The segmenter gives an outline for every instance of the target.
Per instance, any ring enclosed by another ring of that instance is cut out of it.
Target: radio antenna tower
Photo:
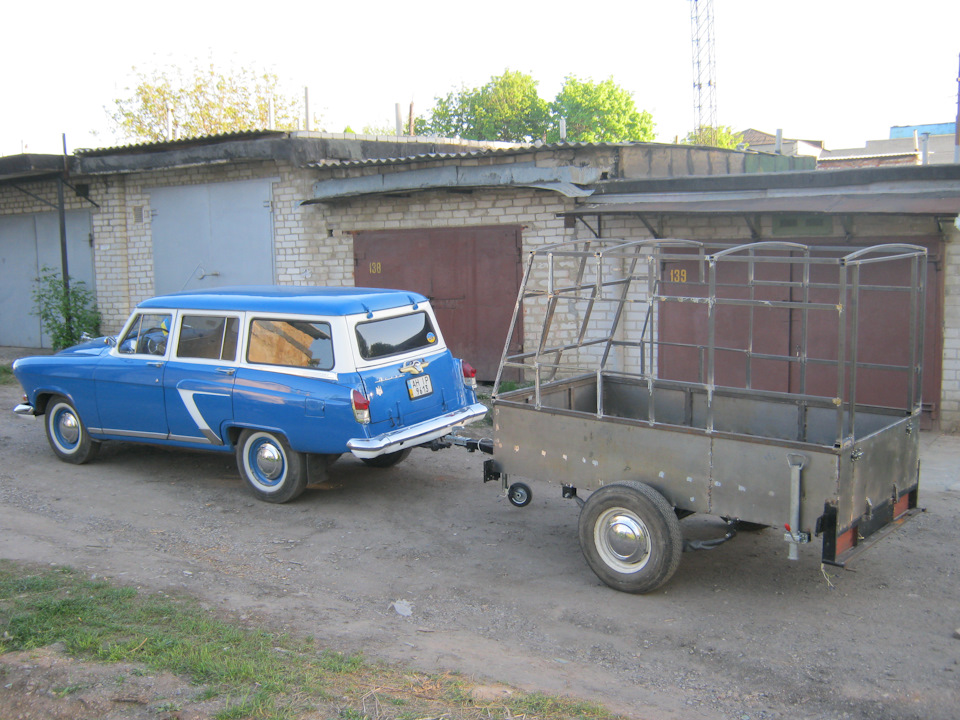
[[[703,143],[717,144],[716,70],[714,40],[713,0],[691,0],[691,26],[692,44],[695,136]]]

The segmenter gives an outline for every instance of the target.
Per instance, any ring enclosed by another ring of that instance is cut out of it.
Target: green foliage
[[[697,131],[691,131],[683,141],[684,144],[701,145],[729,149],[735,149],[741,145],[746,146],[743,142],[743,134],[734,132],[730,126],[701,126]]]
[[[650,112],[637,110],[631,93],[614,83],[612,77],[599,83],[568,76],[561,90],[550,107],[551,127],[546,139],[551,142],[560,141],[560,118],[566,119],[567,142],[621,142],[636,141],[649,142],[655,140],[654,125]]]
[[[415,122],[415,132],[450,137],[459,137],[478,140],[523,142],[535,140],[544,136],[548,126],[548,106],[537,94],[537,82],[529,75],[507,69],[502,75],[493,77],[482,87],[449,92],[445,97],[437,98],[429,119],[422,122]]]
[[[554,101],[548,104],[537,95],[537,81],[530,76],[519,72],[506,70],[503,75],[492,77],[488,83],[479,88],[462,88],[437,98],[428,118],[417,117],[414,124],[415,133],[483,140],[526,142],[542,139],[552,142],[560,140],[560,118],[566,119],[568,142],[618,142],[655,140],[654,123],[649,112],[638,110],[630,93],[615,83],[611,77],[599,83],[569,75]]]
[[[54,350],[59,350],[79,343],[84,332],[96,336],[100,331],[101,317],[96,305],[94,294],[84,282],[71,279],[68,293],[61,275],[57,270],[44,265],[37,285],[33,287],[32,296],[36,316],[40,318],[43,329],[51,338]]]
[[[12,384],[16,381],[12,371],[12,367],[3,363],[0,367],[0,385],[5,385]]]
[[[246,68],[225,70],[211,62],[204,67],[197,59],[190,68],[172,67],[146,72],[135,69],[137,85],[126,90],[130,95],[114,100],[111,119],[115,127],[129,140],[151,142],[269,128],[269,102],[273,99],[274,129],[296,130],[303,115],[303,98],[286,94],[281,90],[279,78],[273,73]],[[169,127],[174,137],[168,137],[168,111],[170,115]],[[320,126],[315,117],[312,127]]]

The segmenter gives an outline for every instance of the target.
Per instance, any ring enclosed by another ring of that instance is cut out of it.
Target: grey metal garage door
[[[50,338],[42,332],[39,318],[34,314],[32,292],[43,267],[51,267],[59,271],[61,263],[59,221],[57,212],[0,216],[0,345],[34,348],[52,348]],[[94,291],[95,287],[90,211],[79,210],[66,212],[66,227],[69,273],[74,280],[82,280]]]
[[[158,294],[183,290],[237,285],[274,284],[274,256],[272,211],[271,206],[272,180],[254,180],[234,182],[158,188],[150,190],[150,198],[155,290]]]

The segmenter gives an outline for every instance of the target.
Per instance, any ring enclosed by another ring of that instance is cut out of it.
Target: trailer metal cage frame
[[[529,351],[510,354],[509,335],[493,391],[495,399],[509,400],[510,393],[502,393],[504,370],[518,371],[522,382],[533,384],[532,405],[543,408],[543,388],[561,378],[593,376],[596,382],[596,418],[607,417],[603,377],[620,377],[644,384],[648,394],[645,422],[652,426],[668,422],[657,417],[657,389],[669,388],[705,395],[704,432],[720,431],[714,409],[718,394],[787,402],[797,405],[796,441],[809,440],[808,408],[834,408],[834,446],[843,447],[876,428],[871,422],[858,429],[857,376],[864,369],[892,371],[903,375],[903,401],[897,409],[918,417],[921,411],[924,288],[926,281],[926,249],[917,245],[889,244],[860,248],[817,248],[816,256],[809,246],[791,242],[760,242],[727,246],[680,239],[628,241],[594,238],[544,246],[529,253],[510,329],[525,321],[525,311],[533,302],[545,303],[541,323],[524,327]],[[859,358],[863,293],[908,293],[908,362],[904,364],[864,362]],[[783,354],[756,351],[753,346],[756,314],[776,307],[799,315],[801,341],[795,353]],[[666,302],[699,305],[706,318],[705,338],[695,343],[661,341],[656,334],[660,309]],[[797,368],[799,390],[795,392],[777,392],[753,387],[753,366],[758,361],[787,363]],[[668,348],[686,348],[700,355],[699,379],[676,380],[659,377],[658,358]],[[813,313],[831,313],[837,317],[836,357],[818,357],[808,352]],[[732,347],[718,339],[717,314],[725,307],[742,307],[747,312],[746,347]],[[864,266],[907,260],[910,269],[903,285],[867,284],[860,279]],[[745,379],[742,387],[717,384],[717,361],[719,353],[740,355]],[[664,280],[662,271],[667,263],[694,261],[697,277],[684,279],[683,287],[701,289],[701,294],[668,291],[679,283]],[[834,368],[835,392],[831,395],[808,393],[807,375],[812,366]],[[582,309],[573,339],[558,332],[558,311],[565,300],[581,304]],[[762,268],[773,264],[799,267],[798,280],[765,280]],[[626,338],[622,325],[631,307],[639,307],[643,318],[639,339]],[[721,269],[734,263],[745,266],[746,284],[724,282]],[[761,298],[763,287],[789,287],[792,297],[787,301]],[[810,268],[817,266],[837,268],[834,282],[814,281]],[[615,362],[619,350],[633,350],[634,363]],[[599,334],[589,332],[602,320],[600,310],[606,309],[607,328]],[[812,298],[815,291],[835,293],[834,303]],[[732,296],[745,290],[748,297]]]

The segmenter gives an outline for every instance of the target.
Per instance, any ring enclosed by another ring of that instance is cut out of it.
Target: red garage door
[[[719,306],[716,319],[716,343],[719,348],[716,353],[715,379],[718,385],[746,388],[747,376],[744,349],[751,347],[754,354],[794,355],[802,343],[799,313],[780,308],[754,311],[752,319],[744,307]],[[886,293],[882,296],[865,289],[861,296],[858,362],[906,366],[909,361],[909,295]],[[661,378],[703,382],[707,325],[706,305],[667,302],[660,305],[660,338],[665,344],[658,355]],[[927,427],[937,420],[942,376],[942,239],[933,237],[920,238],[869,238],[869,245],[903,242],[925,246],[928,250],[922,393]],[[900,406],[905,399],[902,372],[865,368],[858,373],[857,402],[872,405]],[[797,364],[755,358],[749,363],[750,387],[761,390],[800,392]],[[819,312],[810,314],[810,321],[818,324],[808,332],[808,356],[819,358],[837,358],[838,326],[835,314]],[[707,289],[693,282],[697,275],[695,261],[665,262],[663,270],[664,290],[667,294],[703,296]],[[786,276],[787,267],[772,264],[759,270],[769,284],[756,290],[755,300],[796,300],[786,282],[800,279]],[[864,285],[904,284],[909,268],[906,261],[863,266],[861,280]],[[836,393],[836,369],[809,364],[806,379],[808,393],[831,397]],[[724,297],[746,298],[746,270],[746,264],[727,264],[717,282],[729,284]],[[812,267],[811,283],[836,283],[836,268]],[[814,302],[835,302],[836,291],[812,289],[810,299]],[[801,243],[829,245],[821,239],[799,239]],[[682,278],[691,282],[668,282],[666,278]]]
[[[457,228],[359,232],[354,234],[355,284],[359,286],[413,290],[430,298],[444,337],[454,354],[476,367],[480,381],[491,381],[495,378],[517,296],[521,277],[521,228],[517,226],[481,226]],[[513,337],[511,352],[519,352],[523,338]]]

